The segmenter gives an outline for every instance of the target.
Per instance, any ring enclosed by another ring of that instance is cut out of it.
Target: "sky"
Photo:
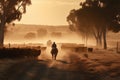
[[[16,21],[15,23],[25,24],[29,24],[44,25],[66,25],[68,24],[66,20],[67,15],[69,14],[70,10],[75,9],[81,8],[80,7],[79,5],[81,1],[84,1],[82,0],[30,0],[32,1],[32,5],[31,5],[27,7],[27,11],[26,14],[24,14],[20,22]]]

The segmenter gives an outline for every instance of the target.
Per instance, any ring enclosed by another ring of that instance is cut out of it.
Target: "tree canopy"
[[[31,3],[31,1],[29,0],[0,0],[0,18],[1,22],[3,18],[2,19],[3,15],[5,17],[5,21],[3,22],[9,23],[17,19],[18,20],[20,20],[22,18],[22,14],[26,12],[26,5],[30,5]]]
[[[86,0],[85,2],[81,3],[79,3],[81,4],[79,5],[83,7],[77,10],[71,10],[69,16],[68,14],[67,20],[72,28],[73,30],[73,28],[79,31],[84,33],[88,32],[94,35],[97,41],[101,44],[102,38],[103,35],[104,47],[105,48],[107,47],[106,40],[106,31],[108,30],[112,30],[114,32],[119,32],[120,30],[120,0]]]

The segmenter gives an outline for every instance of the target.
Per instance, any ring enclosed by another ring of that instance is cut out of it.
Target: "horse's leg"
[[[54,60],[56,60],[56,54],[54,54]]]
[[[53,58],[53,53],[52,55],[52,60]]]
[[[55,54],[53,54],[53,59],[55,59]]]
[[[55,54],[55,59],[56,61],[57,54]]]

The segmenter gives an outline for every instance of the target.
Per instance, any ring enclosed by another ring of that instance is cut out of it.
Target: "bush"
[[[47,35],[47,30],[43,28],[39,28],[37,31],[37,35],[39,38],[44,37]]]
[[[17,58],[36,58],[41,54],[41,50],[32,49],[26,48],[4,48],[0,49],[0,59],[7,58],[12,58],[10,59]]]
[[[88,52],[93,52],[93,48],[88,48]]]
[[[62,37],[62,33],[60,32],[52,32],[51,35],[52,37],[56,37],[57,38]]]
[[[32,32],[27,33],[24,37],[26,39],[35,39],[36,38],[36,34]]]

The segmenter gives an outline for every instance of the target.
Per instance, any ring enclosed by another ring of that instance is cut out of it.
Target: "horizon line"
[[[62,24],[56,25],[52,24],[54,25],[50,24],[34,24],[22,23],[13,23],[13,24],[17,25],[15,24],[20,25],[36,25],[49,26],[69,26],[69,23],[68,25],[66,24]]]

